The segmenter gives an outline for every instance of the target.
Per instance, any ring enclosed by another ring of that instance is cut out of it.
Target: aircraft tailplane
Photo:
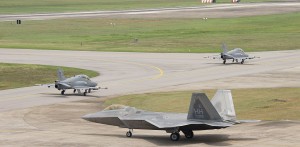
[[[231,91],[229,90],[218,90],[215,94],[213,98],[212,97],[211,102],[218,112],[223,119],[224,120],[231,121],[235,121],[236,119],[236,115],[233,101]]]
[[[58,80],[61,81],[65,80],[66,79],[64,75],[63,70],[59,68],[57,71]]]
[[[191,99],[189,110],[187,118],[189,120],[222,120],[221,116],[219,114],[212,104],[208,98],[205,93],[193,93]]]
[[[227,47],[225,43],[223,43],[222,46],[223,53],[227,53],[228,51]]]

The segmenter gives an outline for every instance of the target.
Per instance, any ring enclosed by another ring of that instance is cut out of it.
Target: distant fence
[[[202,3],[216,3],[216,0],[201,0]],[[232,3],[236,3],[240,2],[240,0],[231,0]]]
[[[202,0],[202,3],[215,3],[215,0]]]

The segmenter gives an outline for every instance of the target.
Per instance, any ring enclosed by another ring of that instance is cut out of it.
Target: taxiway
[[[0,90],[0,146],[153,146],[157,145],[164,146],[270,146],[300,146],[300,135],[300,121],[263,121],[259,123],[243,124],[221,130],[201,131],[195,131],[195,139],[189,140],[183,138],[177,142],[171,142],[168,134],[162,131],[134,130],[133,138],[127,138],[124,133],[128,130],[106,125],[90,123],[81,119],[82,115],[103,109],[102,103],[105,99],[120,95],[161,91],[215,89],[250,88],[271,87],[300,87],[300,49],[285,51],[259,52],[250,54],[261,58],[246,61],[244,65],[238,64],[231,64],[223,65],[221,60],[203,58],[214,54],[164,53],[127,53],[105,52],[71,51],[16,49],[0,49],[0,62],[11,63],[38,64],[75,67],[93,70],[100,72],[101,76],[93,78],[99,85],[110,89],[91,93],[86,97],[74,94],[70,90],[63,96],[55,89],[37,86],[5,90]],[[28,20],[37,20],[82,17],[143,18],[200,18],[233,17],[299,12],[300,2],[288,3],[280,3],[224,4],[199,7],[181,8],[173,8],[142,10],[109,11],[35,14],[0,15],[0,21],[13,21],[17,19]]]

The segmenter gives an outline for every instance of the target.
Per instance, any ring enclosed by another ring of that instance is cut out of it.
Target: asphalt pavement
[[[108,89],[94,92],[85,97],[77,94],[73,94],[72,90],[67,90],[65,96],[61,96],[58,90],[41,86],[37,86],[5,90],[0,91],[1,98],[0,103],[0,111],[5,111],[30,107],[64,102],[81,100],[89,98],[97,98],[157,91],[166,91],[192,89],[198,90],[212,88],[234,88],[277,87],[295,87],[299,86],[299,79],[296,74],[292,78],[288,76],[288,73],[294,73],[299,72],[300,62],[300,50],[249,53],[252,55],[261,57],[251,60],[246,60],[245,64],[241,65],[236,63],[223,65],[222,60],[205,58],[208,56],[218,55],[217,53],[213,54],[181,53],[127,53],[105,52],[73,51],[45,50],[34,50],[4,49],[0,49],[0,62],[32,64],[55,65],[81,68],[94,70],[102,74],[101,76],[93,78],[98,83],[100,87],[108,87]],[[280,78],[282,81],[275,80],[277,77],[272,76],[260,78],[260,74],[276,72],[282,72],[290,69]],[[242,80],[238,78],[243,76],[254,77],[256,82],[249,82],[246,77]],[[233,82],[225,82],[229,80]]]

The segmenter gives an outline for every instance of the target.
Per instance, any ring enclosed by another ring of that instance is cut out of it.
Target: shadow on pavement
[[[234,142],[241,141],[249,141],[253,140],[254,141],[258,139],[252,138],[230,138],[230,135],[224,134],[212,134],[196,135],[191,139],[186,139],[181,133],[181,137],[179,141],[171,141],[169,137],[169,134],[157,136],[158,135],[141,135],[135,134],[130,138],[126,137],[125,134],[84,134],[87,135],[92,135],[105,136],[121,138],[136,139],[142,139],[150,142],[156,145],[161,146],[181,146],[197,144],[205,144],[215,146],[228,146],[233,145],[229,142],[232,141],[236,141]]]

